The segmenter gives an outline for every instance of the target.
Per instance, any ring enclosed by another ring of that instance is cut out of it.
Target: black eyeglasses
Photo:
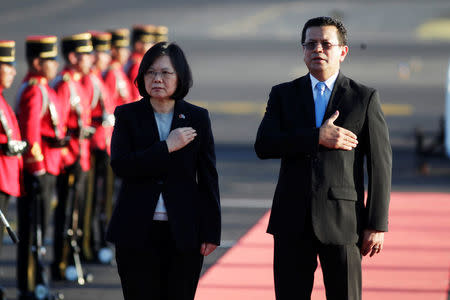
[[[316,49],[316,47],[320,44],[323,50],[328,50],[335,46],[342,46],[339,44],[333,44],[329,42],[322,42],[310,41],[312,42],[308,42],[301,44],[308,50],[312,50]]]

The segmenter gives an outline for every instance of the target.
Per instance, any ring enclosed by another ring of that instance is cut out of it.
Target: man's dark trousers
[[[311,299],[314,279],[314,273],[317,267],[317,257],[319,257],[321,265],[326,292],[327,300],[346,300],[361,299],[361,256],[359,248],[357,244],[341,245],[326,245],[320,242],[314,234],[310,222],[308,222],[303,233],[298,236],[286,236],[274,235],[274,268],[275,290],[276,300],[287,300],[294,299],[298,300]]]

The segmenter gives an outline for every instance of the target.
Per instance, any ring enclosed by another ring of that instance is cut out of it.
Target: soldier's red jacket
[[[24,195],[23,182],[23,161],[21,156],[7,156],[5,152],[0,149],[0,191],[9,195],[18,197]],[[20,130],[14,112],[4,98],[2,94],[4,89],[0,87],[0,109],[4,115],[9,128],[11,131],[11,137],[15,140],[21,140]],[[8,141],[7,132],[0,121],[0,144],[6,144]]]
[[[143,54],[135,52],[133,52],[130,57],[129,61],[125,67],[125,72],[130,82],[131,96],[132,101],[134,101],[138,100],[142,98],[140,94],[138,89],[134,83],[136,77],[137,77],[140,64],[143,58]]]
[[[83,76],[82,83],[88,92],[91,100],[90,102],[91,106],[91,124],[96,130],[90,142],[90,149],[97,149],[105,151],[110,155],[110,145],[114,122],[114,114],[115,104],[107,89],[103,80],[101,72],[97,70],[92,70],[90,74]]]
[[[57,77],[53,85],[57,95],[62,104],[64,112],[64,122],[67,127],[67,133],[71,138],[68,147],[63,149],[62,156],[63,167],[67,167],[72,165],[79,159],[80,164],[83,171],[88,171],[90,168],[90,163],[89,140],[83,137],[84,130],[87,129],[91,122],[90,100],[85,89],[81,83],[81,74],[69,68],[65,68]]]
[[[110,66],[105,76],[105,84],[116,106],[128,103],[132,101],[131,95],[131,91],[130,84],[129,80],[124,71],[121,64],[117,61],[113,61]]]
[[[29,150],[24,155],[24,167],[27,172],[32,173],[44,171],[53,175],[59,175],[61,167],[61,148],[54,145],[50,140],[63,139],[65,135],[64,112],[61,101],[59,101],[55,92],[49,85],[45,77],[32,73],[28,73],[24,79],[17,98],[18,99],[17,116],[21,132],[22,138],[28,142],[30,146]]]

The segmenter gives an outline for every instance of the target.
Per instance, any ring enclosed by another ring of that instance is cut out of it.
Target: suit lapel
[[[345,80],[345,76],[340,72],[337,78],[332,92],[326,109],[322,123],[326,121],[336,110],[339,110],[339,107],[346,89],[344,85]]]
[[[139,123],[141,128],[141,132],[146,136],[152,139],[160,140],[159,132],[158,129],[154,113],[154,111],[148,98],[143,98],[139,107],[139,111],[138,113],[142,115],[139,119]],[[170,131],[177,128],[189,126],[190,122],[190,116],[185,100],[180,100],[175,102],[174,112]]]
[[[139,120],[142,131],[145,135],[155,139],[160,140],[160,138],[154,113],[153,109],[150,102],[149,98],[145,97],[145,98],[141,99],[141,104],[139,113],[143,114],[142,115],[142,116]]]
[[[190,115],[185,101],[183,100],[179,100],[175,102],[174,112],[172,121],[171,126],[171,131],[177,128],[183,127],[187,127],[190,122]]]
[[[299,78],[295,84],[295,86],[297,89],[295,95],[299,95],[300,99],[297,100],[298,106],[300,110],[306,119],[306,123],[308,126],[315,127],[315,110],[314,101],[309,74]]]

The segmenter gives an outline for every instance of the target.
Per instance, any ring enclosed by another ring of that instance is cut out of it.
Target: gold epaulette
[[[31,78],[28,82],[29,85],[37,85],[39,82],[37,78],[33,77],[34,78]]]
[[[73,78],[75,81],[79,81],[82,77],[83,76],[79,73],[77,72],[73,74]]]
[[[28,82],[29,85],[34,85],[41,84],[45,85],[48,82],[46,78],[42,77],[39,79],[35,77],[31,78],[30,79]]]
[[[71,80],[71,77],[69,73],[65,73],[62,78],[62,80],[66,82]]]

